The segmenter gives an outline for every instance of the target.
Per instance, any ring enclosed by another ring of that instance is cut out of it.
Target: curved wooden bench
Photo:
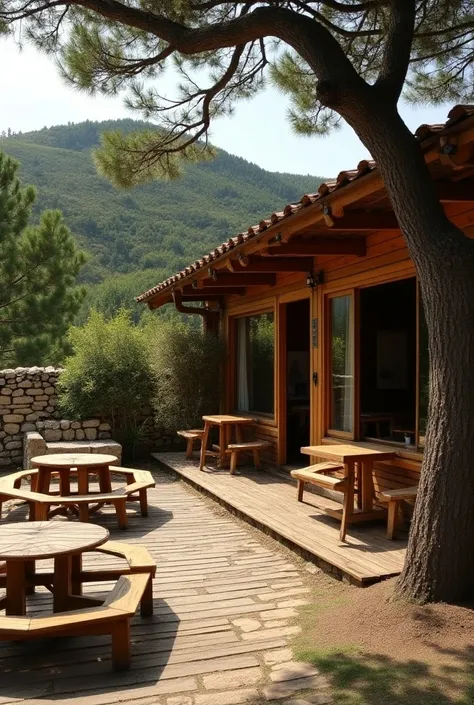
[[[64,496],[57,494],[45,494],[36,492],[34,479],[37,474],[37,470],[27,470],[12,474],[0,480],[0,493],[1,497],[22,499],[30,504],[30,519],[47,520],[51,506],[78,506],[80,520],[87,522],[89,518],[89,505],[96,504],[111,504],[115,507],[119,528],[126,529],[128,525],[126,506],[126,501],[139,501],[142,516],[148,516],[147,489],[156,485],[151,473],[146,471],[124,468],[113,466],[113,473],[118,473],[132,480],[130,484],[109,493],[92,493],[84,495],[73,494]],[[31,477],[31,489],[21,489],[21,481],[27,477]]]
[[[297,490],[297,501],[303,502],[303,495],[306,482],[327,489],[345,493],[347,489],[347,482],[346,478],[332,477],[331,473],[345,470],[342,464],[329,462],[325,462],[301,469],[291,471],[291,476],[296,479],[298,483]]]
[[[130,668],[131,653],[130,630],[130,620],[134,615],[147,587],[149,576],[143,572],[130,575],[121,576],[103,604],[95,607],[59,613],[48,616],[12,617],[0,616],[0,641],[15,640],[28,640],[38,638],[48,638],[56,636],[77,636],[110,634],[112,638],[112,661],[114,670],[125,670]]]
[[[253,452],[254,467],[259,470],[261,466],[260,455],[260,451],[271,446],[271,443],[267,441],[251,441],[249,442],[242,442],[229,444],[226,450],[226,453],[230,454],[230,474],[234,475],[237,468],[238,457],[240,453],[244,453]]]
[[[387,536],[388,539],[394,539],[396,531],[399,509],[401,502],[407,500],[412,500],[416,499],[418,489],[418,485],[414,486],[398,489],[384,491],[380,493],[380,500],[388,502]]]
[[[183,430],[177,431],[177,435],[184,438],[186,441],[186,459],[192,459],[193,457],[194,445],[195,441],[202,441],[204,433],[204,429],[193,429],[189,430]]]

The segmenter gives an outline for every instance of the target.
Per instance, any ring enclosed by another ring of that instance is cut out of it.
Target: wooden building
[[[308,464],[299,454],[299,446],[335,442],[368,443],[396,450],[395,460],[375,466],[376,490],[415,484],[422,459],[427,411],[427,344],[422,305],[414,267],[388,200],[380,174],[372,161],[362,161],[355,170],[341,172],[335,181],[321,184],[317,193],[309,194],[234,238],[136,299],[154,309],[173,302],[180,309],[205,301],[204,323],[213,328],[218,317],[228,343],[227,390],[224,410],[258,418],[257,437],[273,442],[266,460],[281,467]],[[448,218],[474,238],[474,106],[455,106],[444,125],[421,126],[416,132]]]

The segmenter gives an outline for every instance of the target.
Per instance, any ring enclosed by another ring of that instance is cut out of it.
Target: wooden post
[[[140,613],[142,617],[147,617],[152,616],[153,612],[153,581],[151,573],[144,592],[142,597],[140,609]]]

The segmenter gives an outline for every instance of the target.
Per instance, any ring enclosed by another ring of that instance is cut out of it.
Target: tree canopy
[[[379,92],[398,100],[408,71],[406,94],[411,100],[437,101],[469,99],[472,93],[474,11],[471,0],[250,0],[243,2],[228,0],[0,0],[0,21],[5,32],[22,20],[22,33],[44,50],[58,54],[64,76],[77,87],[91,93],[125,93],[128,106],[146,117],[158,120],[159,130],[151,128],[134,133],[109,132],[96,156],[101,171],[119,185],[129,185],[157,175],[177,176],[181,160],[204,159],[212,153],[207,134],[212,120],[231,111],[235,100],[248,98],[269,79],[292,97],[289,118],[294,129],[304,134],[319,133],[339,123],[344,87],[369,83]],[[176,73],[176,94],[171,96],[160,93],[160,78],[167,69]],[[343,116],[351,121],[348,111]]]
[[[0,152],[0,331],[0,364],[4,367],[14,364],[38,364],[60,360],[66,331],[79,309],[85,293],[75,285],[75,279],[84,261],[84,255],[78,251],[71,233],[65,225],[60,211],[47,211],[41,214],[39,225],[28,227],[28,222],[36,196],[35,189],[30,186],[23,188],[16,174],[19,164]]]

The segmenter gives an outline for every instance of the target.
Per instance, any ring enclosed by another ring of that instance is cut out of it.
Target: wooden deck
[[[154,615],[150,618],[135,617],[132,624],[132,669],[121,673],[112,671],[110,639],[106,637],[59,638],[21,643],[0,643],[0,704],[109,705],[113,703],[129,703],[135,705],[226,705],[246,702],[252,705],[285,697],[297,697],[301,691],[314,688],[318,694],[318,703],[332,702],[325,681],[310,665],[292,664],[289,641],[299,628],[293,624],[297,606],[304,603],[309,574],[289,561],[285,553],[270,548],[254,533],[164,473],[157,471],[157,487],[149,491],[149,516],[145,520],[131,508],[128,531],[117,530],[115,512],[107,510],[94,516],[94,521],[109,528],[112,539],[145,545],[157,562],[157,574],[153,583]],[[28,598],[29,614],[38,614],[51,609],[51,597],[45,588],[37,588],[36,594]],[[4,509],[2,522],[25,521],[26,508],[9,503]],[[100,565],[115,566],[121,559],[92,553],[85,558],[85,568]],[[87,585],[86,593],[98,597],[111,587],[109,582]],[[40,562],[39,569],[48,568],[47,562]]]
[[[341,508],[336,502],[309,492],[305,492],[305,503],[296,502],[296,486],[291,480],[272,473],[245,468],[240,470],[240,475],[230,476],[229,472],[208,466],[205,472],[199,472],[198,461],[185,461],[184,454],[176,453],[152,454],[156,460],[176,472],[180,477],[211,496],[261,528],[268,531],[291,546],[301,550],[325,569],[335,571],[362,586],[400,574],[406,551],[406,540],[389,541],[385,537],[385,520],[377,524],[350,526],[345,543],[339,541],[339,523],[326,515],[322,508]]]

